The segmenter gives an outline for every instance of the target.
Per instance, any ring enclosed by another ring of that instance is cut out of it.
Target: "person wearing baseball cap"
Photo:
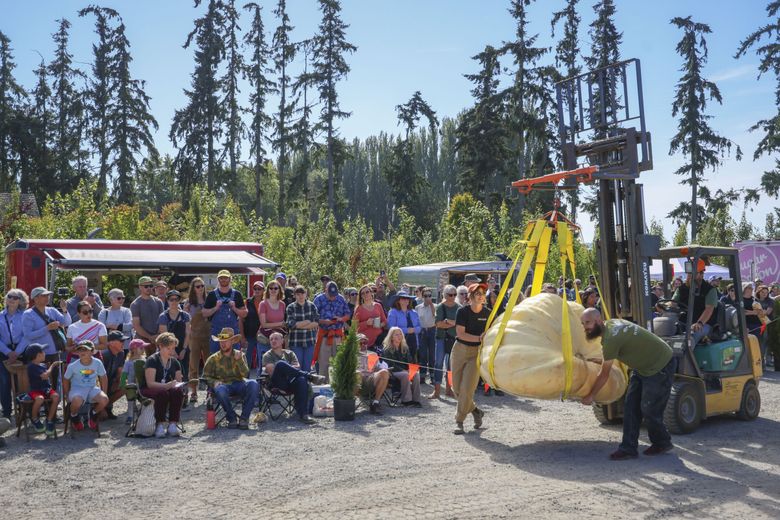
[[[52,292],[43,287],[37,287],[31,290],[30,297],[33,306],[23,312],[22,319],[22,328],[24,338],[31,343],[38,343],[44,346],[47,364],[59,360],[58,353],[58,344],[64,349],[66,341],[62,329],[71,324],[71,319],[64,299],[59,302],[61,311],[47,305]],[[58,335],[56,342],[54,336]]]
[[[275,281],[280,284],[281,290],[280,298],[284,301],[285,308],[289,305],[295,301],[293,289],[287,286],[287,277],[284,272],[280,272],[275,275]]]
[[[692,315],[691,335],[694,346],[698,344],[704,337],[708,335],[717,321],[717,316],[714,311],[718,303],[718,294],[715,288],[703,278],[706,270],[706,262],[699,258],[696,265],[696,272],[687,274],[685,283],[679,286],[675,291],[672,297],[672,307],[677,307],[677,303],[688,305],[691,287],[695,288],[693,309],[688,310]],[[661,312],[667,310],[657,304],[656,308]]]
[[[164,279],[160,279],[154,283],[154,290],[155,296],[163,302],[165,308],[167,309],[167,305],[165,297],[168,290],[168,284]]]
[[[224,269],[217,272],[218,286],[212,291],[207,294],[202,313],[204,317],[210,319],[211,325],[211,331],[210,352],[213,354],[220,350],[220,343],[214,340],[213,337],[218,335],[222,329],[229,328],[238,332],[240,324],[238,320],[246,318],[248,313],[243,295],[231,286],[232,279],[231,273]]]
[[[147,357],[155,352],[153,345],[158,334],[158,321],[160,314],[164,311],[164,306],[161,300],[152,294],[154,287],[154,280],[148,276],[143,276],[138,279],[139,295],[131,304],[130,307],[133,319],[133,329],[136,337],[141,338],[151,346],[147,348]]]
[[[113,413],[113,403],[125,394],[121,386],[120,382],[125,362],[126,354],[124,346],[129,337],[119,330],[112,330],[107,337],[107,348],[102,353],[103,363],[107,374],[109,403],[106,409],[108,419],[115,419],[116,417]]]
[[[326,291],[315,299],[314,304],[319,314],[319,329],[313,359],[319,362],[319,373],[328,379],[328,369],[330,363],[343,339],[345,325],[351,318],[350,310],[346,301],[339,293],[338,285],[331,280],[326,286]]]
[[[482,282],[482,281],[476,274],[472,273],[469,273],[464,276],[463,286],[464,284],[467,288],[474,284],[478,284]]]
[[[90,410],[88,420],[88,427],[95,431],[98,427],[97,423],[99,414],[107,407],[109,400],[107,395],[108,383],[105,367],[101,361],[93,357],[94,345],[89,339],[80,342],[73,348],[79,359],[71,363],[67,368],[63,377],[63,391],[68,397],[70,416],[64,419],[70,422],[74,430],[79,431],[83,430],[84,426],[79,415],[80,407],[86,402],[94,405]],[[99,381],[100,387],[96,387]]]

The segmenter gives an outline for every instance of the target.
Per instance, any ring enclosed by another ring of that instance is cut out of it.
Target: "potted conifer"
[[[355,398],[360,379],[357,372],[359,348],[357,337],[357,324],[354,320],[345,340],[339,348],[333,360],[333,370],[331,380],[331,384],[334,394],[334,419],[343,421],[354,420],[356,405]]]

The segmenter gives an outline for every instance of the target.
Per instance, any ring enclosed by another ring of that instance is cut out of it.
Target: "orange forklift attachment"
[[[558,186],[559,182],[566,179],[573,178],[577,184],[582,183],[592,182],[594,174],[600,170],[598,164],[571,170],[552,173],[538,177],[523,179],[512,182],[512,187],[516,188],[521,194],[528,194],[534,189],[565,189],[565,186]]]

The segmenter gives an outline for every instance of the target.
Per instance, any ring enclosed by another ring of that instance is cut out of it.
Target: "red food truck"
[[[33,287],[44,286],[56,293],[58,271],[77,271],[89,278],[89,286],[101,291],[102,275],[120,274],[171,278],[175,276],[185,277],[213,275],[222,269],[229,269],[233,274],[246,275],[250,284],[266,275],[266,269],[275,269],[279,265],[263,256],[263,246],[258,243],[232,242],[175,242],[99,240],[19,239],[6,246],[5,290],[15,287],[29,292]],[[70,285],[69,279],[58,285]]]

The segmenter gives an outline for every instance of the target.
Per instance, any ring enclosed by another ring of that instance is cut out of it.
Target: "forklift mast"
[[[650,133],[646,130],[640,64],[639,59],[630,59],[572,77],[556,84],[557,109],[564,170],[575,170],[584,165],[597,167],[589,179],[596,182],[598,233],[596,242],[601,288],[601,302],[611,316],[626,319],[645,327],[652,327],[652,313],[649,269],[652,259],[659,257],[660,237],[648,234],[646,228],[642,185],[635,182],[641,171],[652,170],[652,149]],[[576,176],[565,179],[564,188],[575,188]]]

